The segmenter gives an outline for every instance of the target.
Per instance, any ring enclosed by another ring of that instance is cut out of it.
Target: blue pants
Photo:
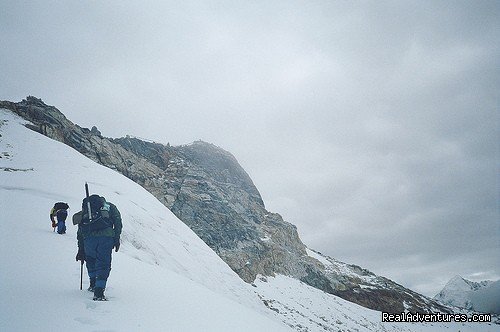
[[[60,234],[64,234],[66,231],[65,221],[67,216],[67,211],[65,210],[59,210],[57,213],[57,232]]]
[[[65,221],[58,221],[57,226],[57,232],[60,234],[64,234],[66,231]]]
[[[88,274],[91,279],[95,278],[96,280],[95,287],[104,288],[106,287],[106,283],[110,273],[111,267],[112,251],[114,243],[114,239],[111,237],[102,236],[98,237],[89,237],[84,240],[85,257]]]

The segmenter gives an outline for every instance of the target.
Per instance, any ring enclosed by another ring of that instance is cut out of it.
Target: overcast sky
[[[202,139],[232,152],[255,182],[269,210],[278,213],[298,227],[301,238],[310,247],[335,258],[367,268],[426,295],[435,295],[456,273],[473,280],[500,279],[499,157],[500,5],[498,1],[290,1],[0,1],[0,100],[19,101],[31,94],[60,109],[70,120],[84,127],[98,126],[104,136],[117,137],[129,134],[165,143],[183,144]]]

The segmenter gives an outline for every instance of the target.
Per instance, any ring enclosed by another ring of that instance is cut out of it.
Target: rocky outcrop
[[[129,137],[113,140],[123,147],[146,158],[162,169],[162,183],[157,183],[162,189],[161,196],[156,195],[165,205],[204,240],[212,248],[247,282],[252,282],[258,274],[269,275],[275,273],[301,275],[305,273],[306,265],[314,264],[306,254],[305,247],[299,239],[296,227],[284,221],[280,215],[271,213],[266,210],[260,194],[247,174],[231,154],[211,144],[200,141],[187,145],[176,147],[170,147]],[[302,264],[297,264],[297,260],[303,260]]]
[[[9,109],[31,122],[27,127],[44,135],[64,143],[68,145],[93,160],[105,166],[118,171],[143,186],[148,186],[152,180],[158,176],[162,171],[159,167],[122,147],[111,140],[102,136],[97,129],[91,130],[79,126],[74,124],[70,121],[58,110],[52,106],[45,105],[41,99],[31,96],[19,103],[8,102],[4,101],[0,102],[0,107]]]
[[[282,274],[294,277],[316,288],[373,309],[391,312],[400,312],[406,309],[422,312],[447,311],[446,308],[387,279],[379,277],[358,267],[338,262],[333,259],[307,249],[300,239],[295,226],[287,222],[278,214],[267,211],[259,192],[248,175],[231,154],[214,145],[200,141],[181,146],[164,145],[128,136],[123,138],[114,139],[103,137],[96,126],[90,130],[74,124],[53,106],[45,105],[41,100],[34,97],[28,97],[20,103],[14,103],[6,101],[0,102],[0,107],[9,109],[31,122],[28,127],[42,134],[67,144],[97,162],[121,173],[147,189],[195,232],[201,238],[246,282],[252,283],[258,275]]]

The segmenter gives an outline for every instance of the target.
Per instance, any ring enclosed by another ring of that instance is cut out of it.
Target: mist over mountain
[[[5,216],[9,221],[20,217],[25,232],[12,235],[3,223],[2,253],[25,237],[32,246],[22,246],[15,255],[1,255],[0,260],[8,272],[2,286],[2,293],[10,299],[9,304],[0,306],[0,315],[17,318],[1,321],[2,330],[35,330],[48,331],[56,327],[84,331],[90,324],[107,329],[132,330],[136,327],[163,330],[168,327],[195,331],[205,326],[207,330],[234,330],[240,321],[244,330],[274,330],[283,328],[276,320],[298,331],[353,331],[440,331],[450,324],[393,324],[380,322],[380,312],[364,308],[354,303],[380,310],[409,310],[421,312],[449,312],[453,310],[360,267],[341,262],[306,247],[300,240],[294,227],[267,210],[251,180],[231,154],[211,144],[201,142],[175,147],[129,137],[114,140],[103,137],[97,128],[88,129],[72,124],[54,107],[45,105],[40,99],[29,97],[21,103],[0,102],[2,118],[0,124],[0,167],[2,200],[12,207]],[[123,256],[117,255],[117,282],[108,290],[112,300],[109,307],[91,305],[77,291],[69,293],[70,279],[45,285],[38,280],[49,280],[51,275],[78,275],[76,268],[68,270],[67,263],[74,260],[73,253],[66,249],[75,247],[75,239],[66,237],[57,238],[38,221],[40,213],[56,199],[65,199],[78,210],[82,192],[74,191],[90,178],[91,186],[119,205],[127,222],[123,235]],[[49,316],[38,313],[27,318],[22,315],[30,307],[41,307],[43,302],[53,307],[65,306],[78,316],[68,315],[54,325]],[[189,313],[182,309],[191,302],[197,303],[196,310],[201,313],[200,320],[194,324],[189,321]],[[54,259],[49,258],[53,251],[46,251],[41,255],[33,255],[31,247],[50,248],[63,254]],[[126,173],[155,193],[155,198],[131,181],[120,175]],[[243,269],[237,270],[238,255],[247,255]],[[135,320],[123,319],[118,325],[113,322],[124,312]],[[482,324],[478,330],[485,331],[495,330],[496,325]],[[216,232],[228,232],[227,239],[218,235],[206,227],[218,227]],[[24,261],[22,278],[16,274],[19,260]],[[460,324],[460,330],[476,331],[474,325]],[[168,319],[154,319],[157,310],[162,310]],[[34,205],[29,209],[20,207],[28,200]],[[214,303],[220,312],[211,314],[210,308]],[[37,134],[42,133],[67,145],[42,137]],[[87,154],[105,168],[85,158]],[[225,313],[232,315],[227,321],[221,320]],[[34,297],[22,300],[35,289]],[[210,220],[197,227],[204,217]],[[24,121],[11,113],[23,115]],[[213,199],[223,203],[211,205]],[[225,217],[229,212],[235,220]],[[143,289],[145,279],[149,287]]]
[[[318,289],[372,309],[390,312],[402,312],[406,310],[422,312],[450,312],[447,307],[360,267],[343,263],[316,253],[316,259],[307,254],[308,248],[301,242],[295,226],[287,222],[278,214],[267,211],[259,192],[248,175],[231,154],[216,146],[202,141],[180,146],[171,146],[129,137],[114,139],[104,137],[96,127],[90,129],[82,128],[68,120],[57,108],[44,104],[42,100],[31,96],[18,103],[3,101],[0,106],[9,109],[33,123],[29,128],[68,145],[93,160],[121,173],[146,189],[168,208],[206,243],[246,282],[253,283],[258,275],[271,276],[278,274],[290,276]]]
[[[132,135],[175,146],[203,139],[232,153],[250,176],[262,197],[267,211],[278,212],[284,220],[296,226],[302,242],[327,255],[358,265],[432,298],[454,274],[494,280],[500,278],[498,187],[498,143],[499,131],[498,92],[500,88],[500,7],[496,1],[416,1],[412,2],[294,1],[260,1],[220,2],[167,0],[150,2],[66,1],[65,2],[4,1],[0,23],[2,34],[0,100],[21,101],[29,93],[62,110],[70,121],[104,136],[116,138]]]

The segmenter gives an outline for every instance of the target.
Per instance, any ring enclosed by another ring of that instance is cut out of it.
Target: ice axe
[[[90,221],[92,221],[92,217],[91,206],[89,198],[89,191],[87,182],[85,182],[85,188],[87,204],[88,216]],[[81,262],[80,281],[80,290],[84,289],[83,288],[83,269],[84,261],[82,258]],[[73,222],[75,225],[75,215],[74,218]]]
[[[91,206],[89,198],[89,191],[87,182],[86,181],[85,186],[86,196],[88,213],[89,223],[93,222],[92,221],[92,215]]]

